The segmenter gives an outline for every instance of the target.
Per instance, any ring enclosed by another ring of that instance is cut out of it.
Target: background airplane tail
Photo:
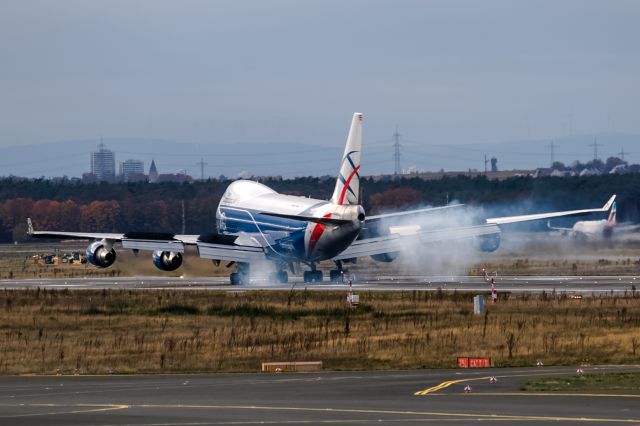
[[[362,129],[363,113],[354,113],[341,165],[333,195],[331,200],[334,204],[341,205],[358,205],[360,201],[359,198],[359,175],[361,154],[362,136]]]
[[[609,215],[607,222],[607,225],[610,226],[615,226],[616,222],[616,204],[617,203],[613,202]]]

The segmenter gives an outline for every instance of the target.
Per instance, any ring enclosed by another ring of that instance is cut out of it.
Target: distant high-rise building
[[[149,182],[152,183],[156,183],[158,180],[158,172],[154,160],[152,160],[149,171]]]
[[[102,181],[113,182],[115,179],[115,153],[105,148],[105,145],[101,142],[98,146],[98,151],[95,152],[91,152],[90,158],[91,166],[91,173],[96,177],[97,181]]]
[[[144,165],[143,161],[133,159],[129,159],[120,163],[120,167],[119,173],[122,178],[124,182],[133,182],[142,181],[146,179],[144,172]]]

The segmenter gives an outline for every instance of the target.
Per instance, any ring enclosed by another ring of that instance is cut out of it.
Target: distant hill
[[[116,171],[119,162],[129,159],[144,160],[146,172],[153,158],[160,173],[171,173],[182,170],[199,179],[201,170],[199,162],[203,159],[205,177],[217,177],[221,174],[233,178],[243,175],[284,176],[282,177],[336,175],[343,148],[343,140],[325,146],[290,143],[210,144],[181,143],[173,141],[145,139],[104,139],[105,147],[116,152]],[[548,166],[550,162],[550,140],[539,140],[455,145],[441,144],[436,141],[402,141],[401,163],[404,170],[413,166],[419,171],[484,170],[484,157],[497,157],[499,170],[530,169]],[[30,177],[79,176],[89,171],[89,152],[96,150],[99,139],[58,142],[18,147],[0,147],[0,176],[13,175]],[[569,163],[575,160],[586,162],[593,158],[593,141],[597,140],[599,157],[604,158],[618,154],[623,148],[631,152],[626,156],[627,162],[640,163],[640,134],[600,133],[554,139],[555,160]],[[368,143],[365,135],[362,160],[364,175],[393,174],[393,153],[391,140]]]

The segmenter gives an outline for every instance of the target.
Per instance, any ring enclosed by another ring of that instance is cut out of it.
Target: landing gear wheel
[[[314,271],[304,271],[303,276],[304,282],[312,282],[310,283],[318,282],[322,282],[323,280],[323,275],[322,271],[316,270]]]
[[[270,275],[270,279],[275,282],[283,283],[287,283],[288,281],[288,273],[285,271],[279,271]]]
[[[243,275],[239,273],[235,272],[231,274],[230,275],[230,281],[231,285],[240,285],[244,284]]]
[[[242,285],[250,283],[250,263],[236,263],[236,271],[230,275],[230,281],[232,285]]]
[[[278,281],[281,283],[287,283],[288,281],[288,273],[285,271],[280,271],[277,273],[278,279]]]
[[[333,282],[337,282],[339,283],[344,281],[343,277],[344,275],[344,271],[338,270],[331,270],[330,273],[330,281]]]

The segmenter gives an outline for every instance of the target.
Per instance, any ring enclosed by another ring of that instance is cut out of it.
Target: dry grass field
[[[640,293],[618,298],[600,297],[576,300],[554,295],[511,297],[506,294],[482,316],[472,314],[472,294],[436,292],[365,292],[360,294],[363,303],[356,309],[346,308],[343,293],[298,290],[290,292],[262,291],[223,292],[102,290],[101,291],[35,290],[0,291],[0,374],[44,374],[227,371],[257,371],[263,361],[322,360],[326,369],[399,369],[455,366],[456,356],[489,356],[497,366],[534,365],[539,358],[547,365],[589,363],[640,363]]]

